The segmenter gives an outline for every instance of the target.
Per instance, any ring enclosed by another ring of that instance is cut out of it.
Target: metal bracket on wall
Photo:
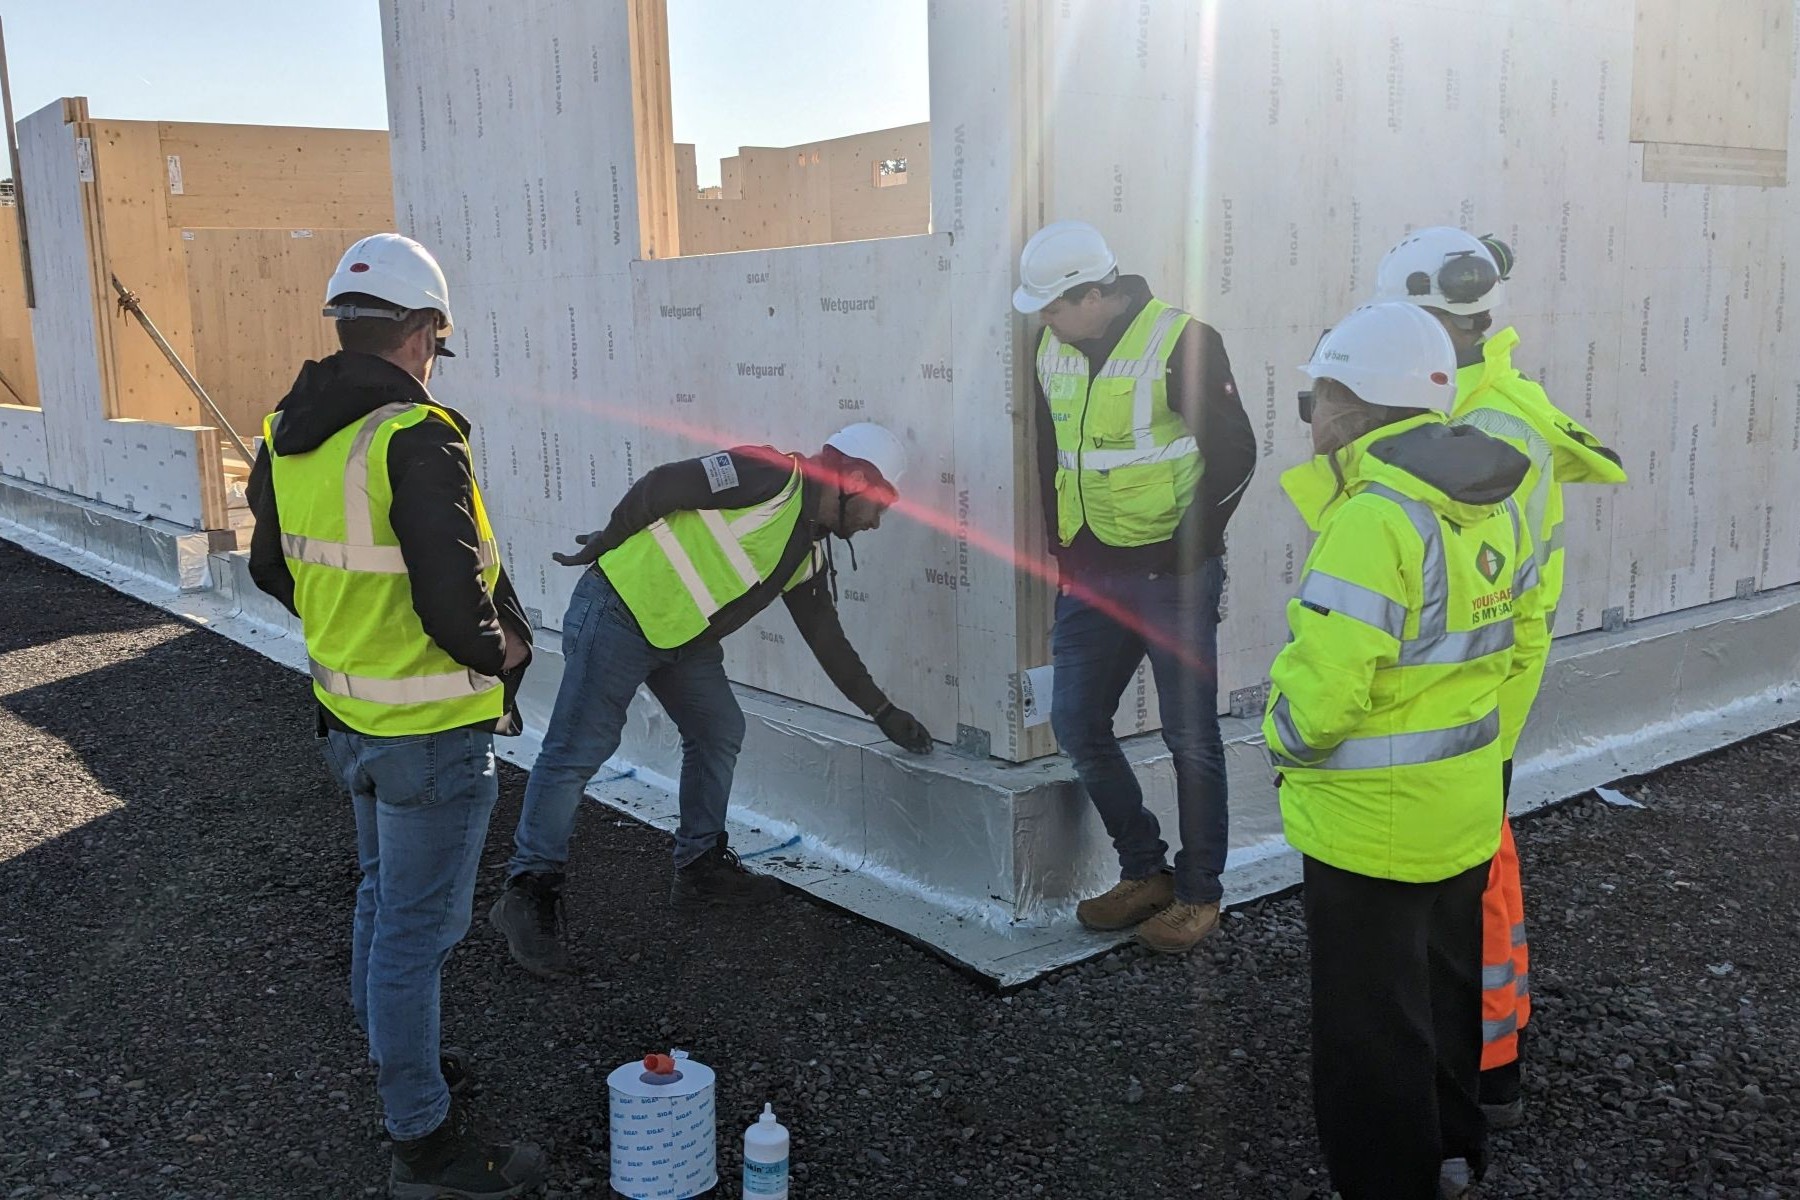
[[[1260,718],[1266,706],[1271,684],[1266,681],[1257,685],[1232,691],[1229,696],[1229,713],[1233,718],[1244,719],[1255,719]]]
[[[1735,590],[1735,599],[1749,599],[1754,597],[1757,591],[1757,581],[1755,577],[1746,577],[1736,581]]]
[[[953,749],[956,754],[970,759],[986,759],[991,754],[991,736],[987,731],[971,726],[959,723],[957,727],[956,741]]]
[[[545,628],[543,621],[543,614],[541,609],[527,606],[525,610],[529,623],[534,630]]]
[[[1605,608],[1602,613],[1602,630],[1606,632],[1621,632],[1629,625],[1625,615],[1625,610],[1621,607]]]

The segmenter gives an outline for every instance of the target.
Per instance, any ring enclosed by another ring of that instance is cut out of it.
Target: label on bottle
[[[789,1176],[789,1162],[785,1158],[777,1162],[760,1162],[749,1159],[744,1159],[743,1192],[745,1196],[774,1197],[784,1197],[788,1194]]]

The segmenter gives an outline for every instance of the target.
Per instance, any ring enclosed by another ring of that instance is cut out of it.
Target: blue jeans
[[[681,733],[682,761],[678,794],[680,818],[675,836],[674,857],[678,869],[703,856],[722,836],[735,764],[745,733],[745,719],[725,675],[722,646],[716,641],[673,650],[657,649],[647,641],[625,602],[601,573],[589,569],[575,586],[562,627],[564,671],[552,717],[527,787],[508,874],[562,872],[567,861],[575,817],[587,783],[618,748],[630,703],[639,686],[647,684]]]
[[[441,972],[449,954],[469,929],[477,869],[497,791],[492,733],[462,730],[389,739],[331,730],[324,746],[325,758],[353,799],[361,879],[356,898],[350,980],[352,1011],[367,1037],[390,1136],[412,1141],[430,1132],[445,1120],[451,1102],[439,1062]]]
[[[1163,738],[1173,756],[1181,848],[1174,858],[1176,899],[1194,904],[1218,901],[1228,846],[1228,795],[1217,703],[1217,630],[1224,573],[1222,559],[1211,558],[1198,570],[1186,576],[1098,577],[1080,583],[1081,594],[1059,594],[1054,623],[1052,728],[1071,760],[1119,853],[1122,879],[1143,879],[1165,869],[1167,846],[1112,728],[1121,695],[1147,653],[1157,686]]]

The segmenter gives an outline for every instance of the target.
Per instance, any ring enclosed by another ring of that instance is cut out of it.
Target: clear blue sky
[[[17,118],[65,96],[85,94],[96,117],[376,128],[387,125],[378,2],[371,0],[1,0]],[[927,120],[926,0],[668,0],[676,140],[696,143],[702,183],[717,181],[717,158],[734,153],[738,145],[783,145]]]

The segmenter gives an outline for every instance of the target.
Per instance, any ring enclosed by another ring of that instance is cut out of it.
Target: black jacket
[[[506,716],[481,726],[503,734],[520,732],[515,699],[528,661],[508,673],[502,670],[505,655],[504,626],[529,647],[530,623],[504,569],[491,595],[482,582],[472,498],[472,470],[464,440],[470,425],[453,412],[464,437],[434,418],[397,432],[388,444],[387,463],[392,500],[388,515],[408,570],[413,607],[426,634],[460,665],[504,681]],[[283,455],[308,453],[345,428],[390,403],[436,403],[418,380],[384,358],[342,351],[318,362],[307,361],[277,410],[283,414],[275,433],[275,451]],[[257,586],[295,613],[294,582],[281,550],[278,504],[265,447],[258,453],[246,490],[255,522],[248,568]],[[321,706],[321,725],[342,730],[349,728]]]
[[[1215,329],[1195,319],[1184,328],[1169,362],[1166,378],[1169,407],[1181,416],[1199,443],[1205,468],[1193,501],[1169,541],[1134,547],[1109,547],[1084,526],[1070,546],[1060,547],[1054,482],[1057,458],[1055,432],[1046,397],[1033,371],[1038,410],[1038,465],[1049,540],[1066,578],[1116,574],[1147,575],[1186,573],[1200,567],[1205,559],[1225,553],[1224,531],[1254,473],[1257,457],[1256,435],[1243,408],[1222,339]],[[1090,361],[1090,383],[1132,322],[1153,297],[1142,276],[1122,276],[1120,281],[1130,302],[1126,310],[1099,338],[1073,345]]]
[[[815,577],[787,592],[780,590],[811,557],[822,552],[827,532],[812,519],[818,505],[819,484],[810,473],[802,475],[802,514],[774,571],[762,584],[715,612],[707,629],[689,644],[716,642],[736,631],[780,597],[818,663],[841,693],[866,714],[874,714],[888,702],[842,630],[833,595],[830,559]],[[741,446],[714,454],[657,466],[634,484],[616,506],[606,527],[586,538],[581,552],[558,558],[569,565],[591,563],[655,522],[677,512],[750,507],[774,497],[789,483],[797,459],[804,469],[810,466],[803,456],[785,454],[770,447]]]

